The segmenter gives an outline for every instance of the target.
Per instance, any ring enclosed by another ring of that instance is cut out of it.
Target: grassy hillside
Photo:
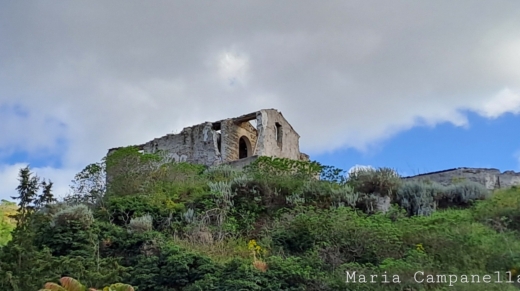
[[[37,212],[27,214],[23,229],[16,232],[10,244],[0,250],[0,290],[38,290],[46,281],[56,281],[65,275],[77,278],[90,287],[100,288],[119,281],[133,285],[138,291],[253,290],[376,290],[518,290],[512,283],[496,283],[498,271],[503,282],[508,271],[516,282],[520,267],[520,190],[515,188],[490,193],[480,185],[463,181],[448,188],[432,183],[403,183],[392,169],[365,170],[345,179],[341,170],[312,163],[262,158],[246,170],[237,170],[227,167],[206,168],[195,165],[169,162],[159,155],[141,155],[132,147],[113,153],[105,163],[91,164],[75,178],[74,193],[63,203],[43,203]],[[387,213],[377,211],[381,197],[388,197],[393,205]],[[111,174],[111,185],[104,185],[105,166]],[[313,179],[320,172],[323,180]],[[470,283],[478,278],[481,283]]]
[[[0,247],[4,246],[11,238],[11,231],[15,228],[15,223],[14,219],[10,218],[10,216],[16,214],[17,207],[15,203],[4,200],[0,201]]]

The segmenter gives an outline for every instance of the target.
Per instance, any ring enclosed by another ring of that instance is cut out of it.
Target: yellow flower
[[[256,249],[257,245],[256,241],[254,240],[250,240],[248,243],[248,249],[252,251]]]
[[[423,246],[420,242],[419,244],[416,244],[416,250],[422,253],[426,252],[425,251]]]
[[[261,247],[261,246],[257,244],[255,240],[250,240],[248,243],[248,249],[252,252],[254,257],[256,258],[257,255],[261,255],[266,253],[266,250]]]
[[[175,209],[176,205],[176,204],[173,200],[169,199],[168,199],[164,201],[165,205],[166,208],[170,210]]]

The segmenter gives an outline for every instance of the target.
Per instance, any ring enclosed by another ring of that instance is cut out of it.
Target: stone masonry
[[[162,151],[174,160],[211,166],[225,163],[242,167],[255,160],[257,156],[267,156],[309,161],[309,156],[300,152],[299,147],[299,135],[279,111],[272,109],[265,109],[237,117],[213,122],[206,122],[185,128],[178,134],[169,134],[136,146],[144,153],[154,153],[158,151]],[[109,149],[109,154],[118,148]],[[249,121],[256,121],[256,127],[254,122]]]

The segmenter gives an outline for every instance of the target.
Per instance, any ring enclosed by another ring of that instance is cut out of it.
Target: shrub
[[[461,206],[469,205],[477,200],[483,200],[490,197],[490,192],[482,185],[478,183],[470,181],[464,181],[447,187],[446,191],[449,203]]]
[[[59,211],[52,216],[51,227],[60,226],[67,226],[71,221],[80,222],[82,226],[86,229],[90,227],[94,221],[94,217],[91,211],[87,206],[82,204],[78,205],[67,207]]]
[[[246,171],[251,172],[256,174],[260,173],[269,175],[270,176],[277,176],[296,175],[308,178],[312,178],[319,177],[323,167],[317,162],[302,161],[283,158],[260,156],[256,160],[246,167]]]
[[[402,184],[399,189],[395,198],[395,202],[402,207],[407,210],[409,215],[429,215],[438,209],[443,209],[454,206],[459,207],[465,207],[469,206],[476,201],[485,199],[489,196],[489,192],[485,187],[480,184],[475,182],[465,181],[452,185],[446,187],[434,182],[414,181],[407,181]]]
[[[295,183],[291,185],[292,187],[284,188],[281,184],[280,191],[281,195],[285,197],[286,206],[293,207],[300,205],[315,206],[320,208],[339,207],[356,207],[357,204],[362,194],[355,192],[351,186],[347,184],[340,184],[328,181],[314,180],[303,180],[299,183]],[[285,180],[289,181],[290,177]]]
[[[140,217],[132,218],[129,223],[128,225],[128,229],[133,232],[144,232],[149,231],[153,229],[153,219],[151,215],[147,214],[145,215]]]
[[[520,189],[516,188],[510,188],[512,189],[499,190],[494,193],[491,198],[483,201],[479,201],[475,207],[474,212],[474,216],[477,220],[489,225],[494,229],[500,232],[508,230],[513,230],[520,231]]]
[[[425,183],[412,181],[403,183],[397,192],[395,200],[400,206],[407,210],[409,215],[430,215],[436,208],[436,198],[438,195],[443,193],[444,189],[441,185],[435,183],[427,184]]]
[[[359,198],[359,193],[356,193],[352,187],[348,185],[343,185],[339,187],[331,189],[331,194],[332,202],[334,206],[342,207],[347,206],[355,207],[357,202]]]
[[[201,279],[207,274],[211,274],[216,271],[216,267],[212,261],[206,256],[191,252],[170,243],[166,243],[158,246],[159,250],[159,255],[150,256],[145,254],[138,256],[138,259],[133,269],[125,280],[135,286],[139,286],[139,290],[147,291],[158,290],[183,290],[184,287]]]
[[[243,172],[242,171],[229,165],[225,164],[221,165],[210,167],[204,171],[203,175],[209,180],[215,182],[224,181],[228,181],[239,174]]]
[[[401,184],[401,179],[399,175],[395,170],[388,168],[379,168],[377,169],[368,168],[364,169],[360,169],[350,174],[346,182],[353,187],[356,192],[368,194],[377,194],[381,196],[389,196],[393,198],[398,189]]]

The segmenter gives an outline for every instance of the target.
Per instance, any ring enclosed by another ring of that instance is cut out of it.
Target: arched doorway
[[[248,138],[244,136],[242,136],[239,140],[239,159],[242,159],[251,156],[252,152],[251,151],[251,144]]]

